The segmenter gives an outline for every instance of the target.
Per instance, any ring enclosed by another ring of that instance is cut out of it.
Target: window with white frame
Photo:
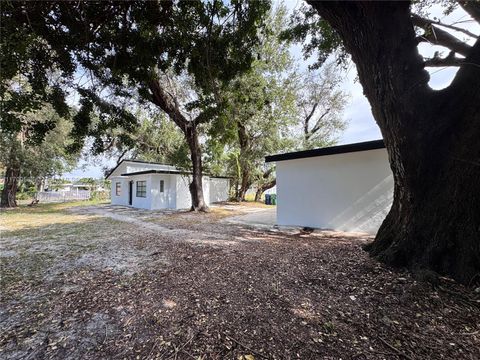
[[[121,184],[120,182],[116,182],[115,187],[115,192],[116,196],[120,196],[121,194]]]
[[[163,193],[164,191],[164,180],[160,180],[160,193]]]
[[[136,184],[136,197],[141,197],[145,198],[146,196],[146,181],[137,181]]]

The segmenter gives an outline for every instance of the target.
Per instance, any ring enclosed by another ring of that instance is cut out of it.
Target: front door
[[[129,190],[128,194],[129,198],[129,205],[132,205],[133,191],[133,181],[129,181]]]

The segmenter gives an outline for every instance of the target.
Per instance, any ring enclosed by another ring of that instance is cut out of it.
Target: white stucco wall
[[[207,205],[209,205],[213,202],[225,201],[228,200],[229,194],[229,179],[217,178],[212,178],[205,176],[202,182],[203,185],[204,199]],[[191,181],[191,176],[177,175],[176,188],[176,208],[178,209],[191,208],[191,198],[189,188],[189,184]]]
[[[111,177],[111,203],[115,205],[120,205],[129,206],[129,182],[133,180],[132,191],[132,207],[147,209],[187,209],[191,207],[191,198],[189,189],[189,185],[192,176],[172,174],[146,174],[127,177]],[[204,197],[207,205],[214,201],[228,201],[229,179],[223,179],[204,177],[203,182]],[[136,197],[136,187],[137,181],[146,181],[146,198]],[[120,196],[115,196],[115,187],[117,182],[121,182],[121,192]],[[160,181],[164,180],[164,192],[160,193]]]
[[[152,198],[151,209],[166,209],[164,208],[174,209],[176,204],[175,199],[175,187],[171,187],[171,183],[176,175],[162,174],[152,174],[151,177],[151,192]],[[164,183],[164,191],[160,193],[160,183],[163,179]]]
[[[390,208],[393,197],[393,180],[391,170],[389,166],[387,153],[385,149],[372,150],[308,158],[280,161],[276,163],[277,189],[277,224],[288,226],[300,226],[372,233],[376,233]]]
[[[191,198],[189,188],[189,184],[191,181],[191,177],[186,175],[176,175],[176,209],[187,209],[191,207]]]
[[[115,205],[128,205],[128,179],[120,177],[113,177],[111,180],[111,203]],[[116,196],[116,183],[120,181],[121,187],[121,191],[120,196]]]
[[[202,183],[204,200],[206,202],[207,206],[210,205],[210,177],[206,176],[205,175],[202,179]]]
[[[133,194],[132,199],[132,206],[138,208],[151,209],[152,199],[152,194],[151,190],[152,182],[152,175],[142,175],[138,176],[132,176],[133,183],[132,190]],[[146,197],[137,197],[136,190],[138,181],[146,181]]]
[[[229,179],[225,178],[209,178],[209,202],[212,203],[218,202],[227,201],[229,197],[229,193],[230,185]]]

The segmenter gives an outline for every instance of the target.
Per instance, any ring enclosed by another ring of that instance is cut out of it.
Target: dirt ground
[[[375,359],[480,359],[480,293],[443,278],[435,286],[425,281],[429,277],[387,268],[367,256],[361,247],[372,238],[355,234],[268,229],[228,222],[228,218],[251,210],[231,204],[216,208],[207,214],[180,212],[150,212],[103,205],[57,204],[1,212],[0,359]]]

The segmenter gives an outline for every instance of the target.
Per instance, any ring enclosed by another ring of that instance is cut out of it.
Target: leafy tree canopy
[[[38,110],[28,112],[19,116],[24,126],[18,133],[13,134],[9,131],[0,131],[0,162],[6,167],[12,167],[19,170],[18,177],[31,179],[32,181],[61,174],[72,169],[75,165],[79,157],[79,153],[67,153],[66,148],[71,141],[68,137],[71,128],[71,124],[68,120],[61,118],[51,105],[46,105]],[[40,124],[49,122],[57,124],[54,128],[46,133],[44,138],[41,142],[30,137],[38,134],[30,128],[30,124]]]

